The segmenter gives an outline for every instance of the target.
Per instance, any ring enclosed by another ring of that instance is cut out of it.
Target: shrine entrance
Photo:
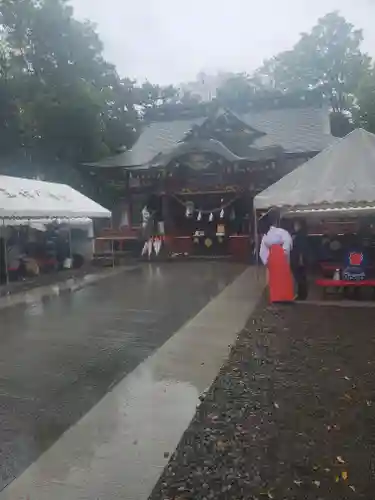
[[[193,256],[200,256],[223,257],[233,255],[233,245],[231,241],[234,237],[249,238],[249,222],[248,201],[245,194],[240,192],[210,192],[212,193],[178,194],[169,195],[168,206],[170,213],[170,229],[176,240],[189,238],[185,246],[189,248],[189,254]]]

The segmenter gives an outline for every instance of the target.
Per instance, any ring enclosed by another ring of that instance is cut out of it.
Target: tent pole
[[[8,290],[9,282],[9,274],[8,265],[7,246],[7,240],[5,230],[5,220],[3,217],[2,222],[3,222],[4,242],[4,264],[5,270],[6,286]]]
[[[253,207],[254,221],[254,247],[255,255],[256,269],[256,273],[258,284],[260,280],[259,254],[259,242],[258,227],[257,212],[255,206]]]
[[[72,243],[71,226],[71,221],[72,220],[68,219],[68,230],[69,248],[69,253],[70,265],[71,265],[70,269],[74,268],[73,267],[72,252]]]
[[[255,257],[256,265],[259,266],[259,242],[258,227],[257,214],[255,206],[253,211],[254,217],[254,243]]]
[[[115,262],[114,249],[114,244],[113,235],[112,233],[111,242],[111,250],[112,268],[116,267],[115,266]],[[113,216],[111,216],[111,230],[113,230]]]

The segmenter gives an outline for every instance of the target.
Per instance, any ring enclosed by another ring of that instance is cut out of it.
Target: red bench
[[[375,279],[371,279],[359,281],[342,280],[324,279],[316,279],[315,284],[323,289],[324,296],[329,288],[339,289],[356,288],[360,288],[371,287],[375,289]]]
[[[353,280],[343,280],[323,279],[317,279],[315,283],[317,286],[325,288],[333,287],[337,288],[348,287],[375,287],[375,279],[358,281]]]

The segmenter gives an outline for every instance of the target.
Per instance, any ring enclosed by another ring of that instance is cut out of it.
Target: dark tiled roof
[[[95,164],[95,166],[107,167],[116,166],[138,166],[146,164],[152,161],[157,155],[170,152],[182,141],[187,133],[195,126],[203,124],[206,118],[198,118],[189,120],[179,120],[168,122],[158,122],[152,123],[144,128],[139,138],[131,150],[103,160]]]
[[[330,133],[329,114],[328,110],[324,108],[308,108],[293,108],[250,112],[246,114],[235,114],[239,119],[252,128],[265,134],[249,145],[248,150],[241,148],[241,151],[232,151],[238,156],[249,158],[253,156],[252,149],[257,148],[262,150],[271,147],[282,147],[286,153],[300,153],[319,152],[335,141]],[[188,120],[178,120],[166,122],[155,122],[145,127],[138,140],[131,150],[103,160],[93,165],[98,167],[135,166],[147,165],[158,161],[157,156],[163,157],[171,152],[184,138],[189,131],[195,126],[202,125],[206,119],[202,117]]]
[[[189,141],[178,144],[173,150],[167,153],[159,155],[151,166],[166,166],[173,160],[183,155],[199,151],[200,152],[209,152],[214,153],[230,162],[247,159],[254,161],[257,161],[273,159],[282,152],[282,148],[278,147],[273,147],[261,149],[255,148],[247,148],[246,155],[245,157],[238,156],[236,153],[229,149],[222,143],[216,140],[211,139],[209,140],[194,139]]]
[[[271,146],[280,145],[287,153],[310,152],[319,152],[332,143],[334,139],[330,133],[329,112],[326,108],[310,108],[281,109],[253,112],[242,115],[236,115],[245,123],[258,130],[265,132],[265,135],[254,142],[253,146],[261,148]]]

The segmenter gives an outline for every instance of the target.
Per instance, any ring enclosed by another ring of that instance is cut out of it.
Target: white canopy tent
[[[92,225],[92,218],[111,218],[111,212],[89,198],[67,185],[0,175],[0,221],[3,227],[10,226],[16,226],[26,224],[42,230],[48,222],[55,221],[59,224],[67,224],[69,228],[70,252],[71,250],[71,240],[70,229],[79,225]],[[5,257],[6,281],[9,282],[6,258],[7,253],[5,240]]]
[[[254,210],[268,210],[272,208],[279,208],[283,214],[293,213],[301,215],[324,213],[326,215],[349,211],[353,213],[375,211],[375,135],[361,129],[356,129],[344,138],[339,140],[324,150],[319,154],[259,194],[254,199]]]
[[[0,220],[10,219],[63,218],[71,219],[76,218],[111,218],[111,212],[89,198],[67,185],[5,176],[0,176]]]

